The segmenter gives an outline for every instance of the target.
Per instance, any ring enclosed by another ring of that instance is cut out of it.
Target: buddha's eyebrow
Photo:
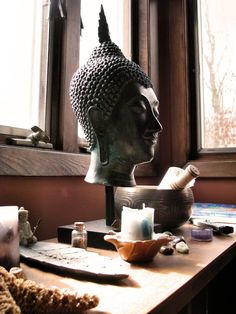
[[[159,106],[159,101],[156,99],[152,100],[154,101],[149,101],[149,100],[145,95],[141,94],[140,96],[142,97],[139,97],[145,101],[145,102],[149,102],[148,103],[153,105],[154,106],[160,107]]]
[[[128,101],[127,100],[127,105],[131,104],[135,101],[142,100],[143,98],[148,99],[146,97],[140,94],[141,95],[137,95],[133,97]]]

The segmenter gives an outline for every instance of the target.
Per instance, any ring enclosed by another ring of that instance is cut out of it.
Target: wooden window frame
[[[196,45],[198,44],[196,28],[197,26],[197,0],[189,0],[186,4],[187,8],[188,44],[189,42],[188,48],[189,47],[188,53],[189,59],[188,58],[189,87],[189,93],[190,123],[193,127],[191,129],[191,137],[190,146],[189,163],[191,163],[198,167],[204,177],[216,177],[214,178],[223,177],[236,177],[236,155],[235,150],[222,152],[211,150],[213,151],[199,150],[198,147],[198,140],[199,132],[197,132],[197,128],[199,124],[197,113],[197,93],[200,92],[196,89],[198,85],[196,76],[198,72],[196,68],[196,59],[195,54],[197,50]]]
[[[193,0],[167,0],[163,1],[159,0],[158,2],[159,66],[159,89],[160,111],[161,120],[164,129],[160,139],[159,164],[160,174],[164,173],[168,167],[173,166],[183,167],[187,164],[192,164],[198,167],[201,173],[201,177],[223,178],[236,177],[236,153],[213,154],[215,153],[201,154],[197,151],[197,124],[195,71],[193,65],[194,52],[193,31],[194,26],[193,21]]]
[[[133,60],[139,64],[151,77],[155,91],[160,101],[160,116],[163,127],[154,160],[150,163],[138,166],[135,172],[135,176],[156,176],[161,178],[169,166],[183,167],[189,163],[196,165],[199,169],[202,177],[236,177],[236,154],[232,153],[224,154],[199,154],[197,150],[197,128],[195,87],[193,61],[193,43],[190,35],[193,27],[191,5],[193,0],[131,0],[132,12],[131,25],[132,29],[132,52]],[[55,84],[50,93],[52,108],[52,114],[51,118],[52,124],[52,139],[57,151],[48,151],[37,149],[15,147],[7,145],[0,145],[0,175],[43,176],[81,176],[86,175],[90,160],[90,155],[79,153],[77,138],[77,122],[71,108],[68,92],[68,87],[73,73],[78,66],[79,55],[80,17],[80,0],[73,1],[65,0],[67,12],[67,18],[63,23],[63,27],[58,26],[59,21],[54,21],[54,27],[60,27],[63,34],[62,40],[54,38],[55,53],[59,52],[61,43],[63,48],[61,54],[55,59],[59,64],[54,64],[51,78]]]
[[[79,153],[77,134],[77,121],[73,113],[70,102],[68,90],[70,81],[74,72],[78,66],[79,54],[80,24],[80,0],[71,1],[65,0],[64,3],[66,10],[66,19],[61,19],[56,17],[50,21],[51,25],[50,42],[52,49],[49,57],[51,64],[49,72],[48,107],[51,111],[47,113],[46,129],[51,135],[51,140],[56,150],[46,150],[35,148],[18,147],[10,145],[4,143],[0,145],[0,175],[31,176],[70,176],[85,175],[87,171],[90,159],[89,155]],[[55,35],[51,36],[52,32]]]
[[[80,26],[80,0],[64,0],[67,15],[65,20],[55,18],[51,22],[51,28],[54,36],[49,38],[53,47],[49,57],[51,64],[49,75],[48,105],[49,111],[47,112],[46,129],[51,135],[51,140],[54,146],[55,150],[45,150],[34,148],[30,148],[18,147],[4,144],[1,138],[0,153],[0,175],[21,176],[82,176],[86,175],[90,160],[90,155],[80,153],[79,150],[77,132],[77,120],[74,115],[70,102],[68,91],[70,81],[74,72],[78,68],[79,54]],[[132,30],[137,32],[133,38],[132,42],[133,49],[138,46],[139,38],[148,36],[146,41],[140,43],[140,54],[135,61],[143,66],[149,73],[149,66],[147,67],[149,60],[146,56],[145,51],[150,51],[149,30],[149,0],[141,1],[142,5],[138,5],[138,1],[135,0],[130,4],[136,9],[132,15]],[[135,173],[136,176],[148,176],[155,175],[155,171],[154,162],[138,167]],[[138,23],[139,27],[133,26],[140,18],[143,19],[142,23]]]

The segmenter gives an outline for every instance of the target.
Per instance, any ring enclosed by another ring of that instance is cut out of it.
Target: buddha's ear
[[[97,136],[102,135],[103,135],[105,127],[104,129],[105,124],[104,121],[104,116],[102,111],[98,108],[94,106],[91,106],[88,110],[88,116],[94,130]]]
[[[100,160],[102,165],[107,165],[109,161],[108,147],[107,143],[107,139],[105,133],[105,128],[106,130],[105,123],[103,112],[98,108],[94,106],[91,106],[88,110],[88,117],[96,135],[99,146],[100,156]]]

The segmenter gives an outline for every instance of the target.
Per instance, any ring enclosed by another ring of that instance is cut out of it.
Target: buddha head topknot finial
[[[109,33],[109,28],[107,23],[106,18],[103,7],[101,4],[101,10],[99,16],[100,16],[98,30],[98,34],[99,42],[100,44],[107,41],[110,42],[111,42],[110,34]]]
[[[100,45],[94,49],[86,64],[77,71],[73,76],[70,86],[70,97],[73,109],[83,129],[91,151],[93,150],[96,144],[96,137],[88,116],[89,107],[94,106],[100,109],[103,113],[104,119],[108,120],[120,96],[123,86],[131,81],[135,81],[145,87],[152,87],[150,79],[138,65],[125,57],[119,47],[111,41],[108,27],[105,15],[102,7],[101,7],[98,31]]]

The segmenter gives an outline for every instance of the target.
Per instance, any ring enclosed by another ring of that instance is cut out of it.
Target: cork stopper
[[[83,231],[85,228],[84,222],[74,222],[74,229],[76,229],[78,231]]]

